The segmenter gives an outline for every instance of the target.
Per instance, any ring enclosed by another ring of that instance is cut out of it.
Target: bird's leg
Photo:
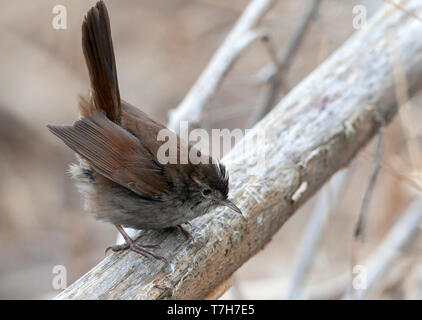
[[[106,254],[108,250],[113,250],[111,251],[116,252],[124,250],[129,249],[133,251],[146,257],[148,255],[149,255],[157,259],[163,260],[166,261],[166,259],[151,252],[151,251],[144,249],[147,248],[156,248],[160,246],[158,245],[144,245],[138,244],[132,239],[129,236],[125,231],[120,225],[116,225],[117,230],[118,230],[123,237],[125,241],[125,243],[123,244],[110,246],[105,250]]]
[[[183,225],[179,225],[172,227],[172,228],[181,232],[186,238],[187,239],[191,239],[193,238],[191,234],[185,229],[181,226]],[[191,226],[192,225],[188,222],[185,222],[185,224],[187,224]]]

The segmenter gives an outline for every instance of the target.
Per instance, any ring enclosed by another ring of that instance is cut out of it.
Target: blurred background
[[[45,124],[71,124],[77,117],[78,94],[88,94],[89,82],[81,48],[81,24],[85,13],[96,1],[76,0],[0,0],[0,299],[41,299],[53,297],[59,292],[53,288],[53,267],[60,264],[66,267],[68,285],[80,277],[104,257],[104,249],[116,240],[116,231],[113,226],[96,221],[82,210],[82,200],[66,171],[75,158],[71,150],[47,131]],[[141,108],[156,120],[167,124],[168,111],[180,103],[248,3],[244,0],[108,0],[121,95],[127,101]],[[353,232],[372,169],[376,145],[376,138],[352,162],[339,181],[329,183],[324,195],[317,194],[289,220],[266,247],[233,275],[233,286],[222,298],[257,299],[276,299],[290,296],[293,276],[303,244],[303,237],[309,221],[322,199],[328,199],[325,204],[330,209],[321,237],[303,281],[300,297],[336,299],[344,295],[350,282],[354,248]],[[422,159],[408,156],[408,146],[420,147],[422,113],[420,109],[421,99],[418,95],[400,112],[410,116],[396,117],[386,130],[381,167],[370,206],[366,241],[358,250],[358,261],[376,261],[375,254],[404,213],[414,195]],[[369,17],[383,4],[383,0],[323,0],[283,79],[286,92],[292,88],[322,62],[354,32],[352,24],[354,5],[364,4]],[[268,53],[258,40],[242,55],[203,114],[203,128],[244,128],[265,89],[254,80],[259,70],[270,62]],[[387,266],[368,297],[380,299],[422,299],[422,248],[420,227],[417,227],[395,257]],[[266,15],[260,26],[269,30],[272,42],[279,52],[283,50],[297,29],[309,1],[280,0]],[[59,4],[67,8],[67,30],[57,30],[52,27],[53,7]],[[413,135],[409,137],[402,128],[412,121]]]

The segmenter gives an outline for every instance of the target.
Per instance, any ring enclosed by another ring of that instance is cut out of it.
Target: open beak
[[[222,205],[223,205],[229,208],[242,215],[243,215],[240,209],[232,202],[228,199],[226,199],[222,201]]]

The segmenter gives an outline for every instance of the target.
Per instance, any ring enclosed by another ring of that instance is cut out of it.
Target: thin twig
[[[280,63],[284,72],[285,73],[290,67],[297,50],[302,42],[306,33],[309,29],[311,21],[317,16],[317,14],[321,0],[310,0],[307,8],[301,20],[298,24],[297,28],[287,44],[287,50],[281,50],[278,55],[278,60]],[[262,84],[270,82],[277,73],[276,65],[270,64],[261,69],[258,73],[257,77],[257,83]]]
[[[274,44],[269,37],[263,38],[263,42],[273,64],[276,73],[270,82],[268,90],[264,97],[263,101],[254,108],[254,111],[248,122],[247,127],[251,127],[265,115],[269,112],[271,108],[275,105],[279,97],[281,89],[285,87],[284,84],[284,78],[282,77],[283,67],[282,63],[278,58],[276,50]]]
[[[355,230],[355,238],[364,241],[364,233],[366,225],[368,210],[369,206],[372,196],[376,181],[381,165],[381,159],[384,142],[384,121],[381,116],[379,118],[382,123],[379,129],[378,137],[378,141],[377,148],[374,160],[374,165],[371,174],[368,186],[366,190],[362,204],[358,221]]]
[[[412,242],[416,235],[422,220],[422,198],[419,197],[413,200],[395,224],[390,230],[374,253],[362,263],[360,265],[364,267],[363,271],[366,276],[366,290],[363,286],[361,289],[355,288],[354,295],[350,295],[350,291],[346,292],[351,281],[357,275],[351,275],[349,272],[336,277],[324,283],[310,286],[301,297],[307,299],[336,299],[342,296],[344,300],[353,296],[359,299],[365,298],[376,288],[383,276],[388,270],[394,262]]]
[[[287,49],[284,54],[280,56],[283,67],[285,69],[289,68],[291,64],[293,58],[296,53],[299,46],[302,42],[307,31],[308,31],[311,21],[316,17],[321,0],[310,0],[308,7],[300,23],[298,29],[297,29],[288,45]]]
[[[320,2],[320,0],[310,0],[309,5],[304,14],[295,32],[289,42],[285,51],[280,52],[278,56],[270,41],[266,41],[264,42],[272,60],[271,64],[261,69],[258,73],[258,83],[269,83],[269,87],[268,90],[264,96],[263,101],[258,104],[254,110],[248,121],[247,127],[251,127],[266,115],[276,103],[280,96],[280,92],[285,90],[285,77],[291,65],[298,48],[303,40],[307,30],[309,30],[310,23],[317,13]]]
[[[287,299],[296,299],[300,297],[303,286],[306,280],[306,277],[318,247],[322,233],[324,229],[325,223],[330,212],[334,208],[338,201],[348,170],[347,169],[337,172],[325,186],[321,189],[310,220],[304,234],[301,244],[301,248],[295,264],[293,276],[290,278],[291,280],[287,294]],[[330,198],[329,190],[332,193]]]
[[[422,198],[418,198],[412,202],[392,228],[377,250],[372,256],[368,263],[364,264],[366,272],[367,285],[365,290],[355,290],[355,296],[360,299],[367,297],[374,289],[393,262],[411,242],[419,229],[419,226],[422,221]]]
[[[422,18],[420,17],[410,10],[409,10],[401,5],[391,0],[384,0],[384,2],[385,2],[392,5],[397,9],[409,15],[422,22]]]
[[[239,19],[236,24],[213,57],[210,62],[187,95],[177,108],[169,112],[169,123],[168,127],[175,132],[179,132],[180,121],[185,120],[189,121],[191,128],[199,125],[202,111],[214,95],[226,75],[242,52],[256,39],[261,38],[266,35],[261,31],[257,32],[252,30],[259,22],[273,4],[274,0],[252,0]]]
[[[410,162],[411,170],[414,171],[422,165],[422,151],[420,143],[417,142],[417,131],[414,126],[410,112],[411,107],[411,103],[408,92],[409,87],[405,72],[403,68],[403,63],[392,63],[395,86],[395,91],[396,97],[400,110],[398,114],[400,122],[406,142],[406,147]],[[397,31],[394,32],[392,28],[389,33],[390,42],[392,45],[392,55],[396,56],[398,61],[402,60],[401,53],[402,55],[400,43],[397,40]]]
[[[422,196],[422,188],[416,178],[414,178],[407,174],[402,173],[401,170],[397,169],[396,166],[393,165],[387,162],[382,160],[381,163],[381,168],[394,177],[404,182],[410,187],[417,192],[419,192]],[[374,157],[374,155],[366,152],[364,150],[360,152],[360,156],[364,159],[368,160],[373,161]]]

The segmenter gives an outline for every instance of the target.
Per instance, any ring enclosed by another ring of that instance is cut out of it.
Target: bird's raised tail
[[[103,1],[99,1],[95,6],[90,9],[85,18],[82,27],[82,46],[90,78],[92,91],[92,100],[88,101],[82,100],[80,104],[81,113],[83,117],[89,117],[94,109],[100,109],[104,111],[108,119],[119,124],[121,113],[121,102],[118,84],[116,65],[111,34],[110,23],[107,9]]]

